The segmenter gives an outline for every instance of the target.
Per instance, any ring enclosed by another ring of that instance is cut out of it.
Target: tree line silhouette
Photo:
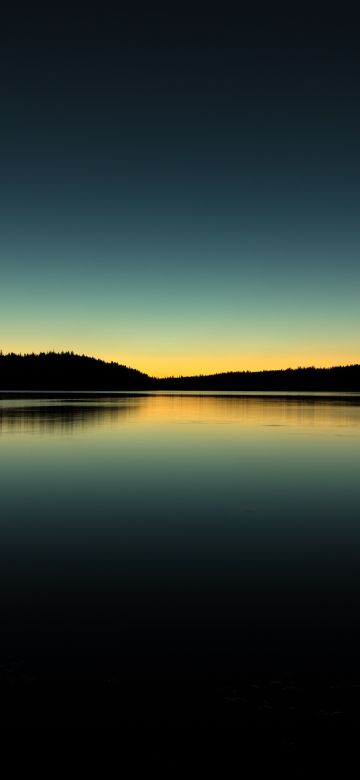
[[[0,354],[0,389],[15,390],[98,390],[137,389],[148,388],[151,380],[148,376],[135,369],[112,362],[108,363],[102,360],[69,352],[42,352],[38,354]]]
[[[70,352],[53,352],[28,354],[0,353],[0,390],[150,390],[200,390],[292,391],[360,391],[360,364],[347,365],[328,368],[300,367],[295,369],[256,371],[258,372],[242,371],[205,375],[156,378],[124,365]]]

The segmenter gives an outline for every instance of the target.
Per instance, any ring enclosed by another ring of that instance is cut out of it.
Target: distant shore
[[[113,362],[109,363],[102,360],[69,352],[56,353],[51,352],[36,354],[0,354],[0,391],[100,391],[194,391],[305,392],[360,392],[360,364],[354,364],[327,368],[303,367],[251,372],[247,371],[236,371],[207,375],[184,376],[160,378],[152,377],[133,368]]]

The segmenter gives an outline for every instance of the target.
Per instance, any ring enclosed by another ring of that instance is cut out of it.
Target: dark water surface
[[[1,511],[0,536],[1,632],[0,663],[6,668],[19,662],[35,679],[189,680],[230,681],[253,676],[314,674],[360,678],[360,414],[359,395],[184,395],[150,394],[31,396],[2,395],[0,402],[0,465]]]

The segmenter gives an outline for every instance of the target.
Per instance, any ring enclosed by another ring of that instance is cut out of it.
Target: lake
[[[102,393],[17,395],[9,393],[0,397],[0,474],[1,496],[0,564],[2,633],[0,663],[10,676],[20,663],[24,679],[63,680],[174,681],[195,681],[218,685],[256,677],[316,675],[360,677],[360,467],[360,396],[355,394],[178,394]]]

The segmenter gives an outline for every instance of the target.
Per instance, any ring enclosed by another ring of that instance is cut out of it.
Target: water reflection
[[[87,428],[106,424],[113,426],[125,421],[129,421],[141,408],[138,401],[127,398],[114,401],[106,399],[96,399],[90,400],[81,398],[77,400],[69,399],[40,401],[24,399],[0,401],[0,433],[73,433]]]
[[[315,424],[327,425],[336,423],[341,424],[358,425],[360,420],[360,396],[334,397],[321,395],[317,396],[303,395],[234,395],[168,395],[154,394],[142,400],[141,419],[169,422],[204,423],[238,423],[250,427],[256,424],[310,425]]]
[[[302,667],[348,664],[350,651],[356,665],[360,650],[360,638],[357,628],[360,605],[360,528],[358,524],[360,432],[359,396],[180,395],[142,394],[1,397],[0,478],[1,500],[0,547],[0,588],[6,596],[1,605],[2,653],[27,659],[42,674],[69,674],[69,668],[100,676],[113,671],[124,678],[210,676],[229,679],[243,669],[277,665],[292,671]],[[351,637],[351,652],[343,637]]]
[[[165,394],[120,394],[108,396],[94,393],[90,395],[79,395],[73,394],[57,398],[45,398],[0,396],[0,433],[30,432],[69,433],[95,426],[110,427],[130,421],[136,416],[141,424],[151,423],[224,424],[239,424],[249,427],[256,425],[275,426],[304,426],[319,425],[358,426],[360,422],[360,396],[353,394],[334,396],[330,394],[308,395],[263,394],[257,395]]]

